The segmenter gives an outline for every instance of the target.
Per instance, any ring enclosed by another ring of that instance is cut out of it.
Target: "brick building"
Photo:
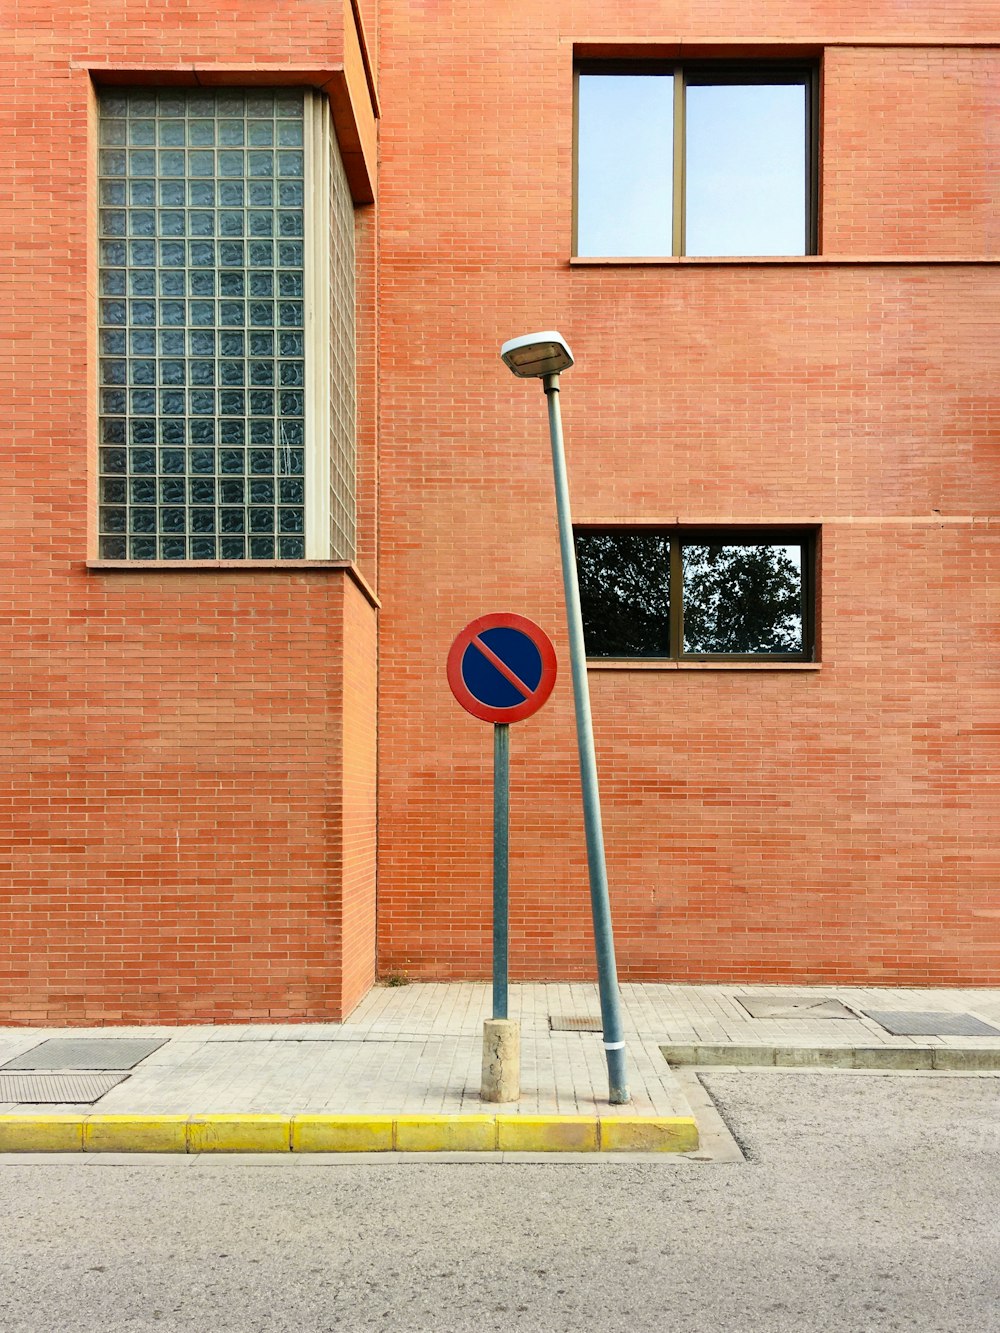
[[[0,785],[0,1018],[11,1023],[340,1018],[382,973],[474,979],[489,975],[491,735],[454,703],[443,675],[448,646],[463,624],[488,610],[518,610],[549,630],[564,668],[551,702],[513,731],[512,976],[531,979],[593,976],[588,897],[544,400],[536,384],[513,381],[496,356],[504,338],[557,326],[577,356],[562,385],[619,968],[624,979],[981,985],[1000,982],[995,840],[996,418],[1000,36],[990,0],[909,3],[558,0],[544,11],[516,0],[289,0],[196,8],[155,0],[94,0],[71,7],[15,0],[0,49],[4,305],[3,704]]]

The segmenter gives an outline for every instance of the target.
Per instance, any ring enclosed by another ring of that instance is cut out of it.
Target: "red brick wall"
[[[424,978],[489,975],[491,729],[463,714],[448,692],[443,667],[451,638],[474,615],[510,608],[536,618],[556,640],[562,679],[544,712],[512,729],[512,974],[523,979],[593,976],[593,954],[544,402],[539,386],[514,381],[496,356],[501,340],[539,328],[561,328],[578,358],[562,384],[574,513],[579,522],[805,522],[821,526],[821,669],[590,671],[620,972],[625,978],[995,984],[1000,978],[1000,917],[992,900],[990,819],[996,820],[995,604],[987,590],[996,573],[995,335],[988,331],[998,294],[996,53],[973,48],[992,16],[990,4],[711,4],[665,10],[652,0],[602,4],[562,2],[546,10],[478,3],[385,7],[382,29],[381,534],[379,966]],[[824,60],[821,218],[825,253],[850,262],[571,266],[573,41],[831,43]],[[981,260],[992,263],[879,263],[913,257]]]
[[[353,583],[345,589],[342,653],[343,698],[341,767],[342,775],[342,832],[343,864],[339,880],[342,886],[340,960],[342,983],[341,1010],[346,1017],[370,987],[375,977],[376,947],[376,871],[377,831],[376,820],[377,684],[374,666],[377,659],[377,620],[373,606]]]
[[[579,356],[563,392],[575,513],[583,521],[802,521],[822,525],[820,671],[592,671],[620,970],[630,977],[996,983],[1000,972],[1000,918],[995,905],[996,641],[996,341],[987,327],[997,299],[997,53],[976,46],[995,19],[995,3],[713,3],[665,8],[658,0],[557,0],[540,23],[536,6],[364,0],[368,37],[378,37],[383,112],[381,209],[359,212],[359,564],[372,583],[379,560],[380,966],[427,977],[488,975],[491,735],[452,701],[442,674],[448,644],[468,618],[505,606],[536,617],[556,639],[563,676],[547,709],[513,730],[513,972],[521,977],[591,976],[592,949],[544,407],[538,386],[515,383],[495,355],[504,337],[555,324]],[[339,1017],[372,979],[375,611],[344,573],[106,573],[86,570],[93,383],[89,65],[149,70],[204,65],[330,69],[341,58],[342,7],[302,0],[206,7],[129,3],[20,4],[10,40],[0,43],[0,151],[13,205],[0,226],[4,467],[0,469],[0,626],[5,630],[0,699],[0,1012],[14,1023]],[[825,252],[867,261],[751,265],[569,266],[573,41],[824,43],[822,221]]]
[[[996,48],[856,49],[829,51],[824,62],[824,185],[823,240],[826,251],[845,254],[996,255],[1000,245],[1000,211],[997,207],[1000,165],[996,142],[1000,120],[1000,53]]]
[[[0,499],[0,712],[0,1021],[70,1023],[337,1018],[358,995],[372,969],[373,805],[370,748],[375,659],[369,648],[375,612],[343,571],[98,572],[87,568],[93,434],[93,280],[87,273],[95,220],[87,162],[93,146],[89,65],[147,70],[153,83],[212,65],[223,79],[268,82],[299,78],[274,67],[329,71],[342,58],[343,21],[336,7],[305,0],[202,7],[118,1],[71,6],[21,2],[0,44],[0,155],[10,200],[0,225],[3,316]],[[362,213],[358,238],[369,269],[360,295],[362,568],[374,575],[373,225]]]
[[[13,718],[4,773],[4,825],[14,832],[0,891],[5,927],[0,945],[3,1010],[11,1022],[106,1022],[231,1020],[338,1017],[341,994],[339,898],[330,892],[340,877],[343,674],[340,666],[346,575],[253,572],[87,573],[77,564],[15,584],[4,611],[16,625],[16,682],[5,691],[4,714]]]

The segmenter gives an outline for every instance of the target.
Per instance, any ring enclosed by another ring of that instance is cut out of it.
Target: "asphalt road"
[[[96,1159],[0,1165],[0,1329],[7,1333],[137,1330],[257,1331],[391,1330],[395,1333],[490,1333],[494,1330],[703,1333],[840,1333],[992,1333],[1000,1328],[1000,1079],[830,1073],[716,1072],[704,1079],[750,1158],[746,1163],[448,1164],[323,1165],[277,1159],[254,1165],[222,1159],[116,1165]]]

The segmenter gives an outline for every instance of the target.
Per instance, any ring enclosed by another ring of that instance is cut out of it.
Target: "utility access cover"
[[[50,1039],[2,1065],[3,1070],[129,1070],[166,1043],[166,1039],[116,1038],[87,1038],[79,1037]]]
[[[0,1074],[0,1103],[31,1104],[66,1104],[75,1105],[93,1103],[130,1076],[124,1073],[98,1073],[74,1072],[70,1073],[48,1073]]]
[[[549,1026],[551,1031],[595,1032],[600,1034],[603,1030],[603,1023],[601,1017],[587,1016],[549,1015]]]
[[[894,1035],[955,1036],[1000,1036],[1000,1029],[995,1028],[967,1013],[924,1011],[862,1011],[865,1015]]]
[[[857,1017],[835,998],[811,995],[772,995],[773,996],[736,997],[741,1006],[754,1018],[765,1019],[848,1019]]]

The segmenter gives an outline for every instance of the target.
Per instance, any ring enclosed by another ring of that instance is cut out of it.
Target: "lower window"
[[[587,655],[592,658],[812,660],[814,655],[815,532],[799,530],[751,529],[664,529],[638,528],[579,529],[574,534]]]

